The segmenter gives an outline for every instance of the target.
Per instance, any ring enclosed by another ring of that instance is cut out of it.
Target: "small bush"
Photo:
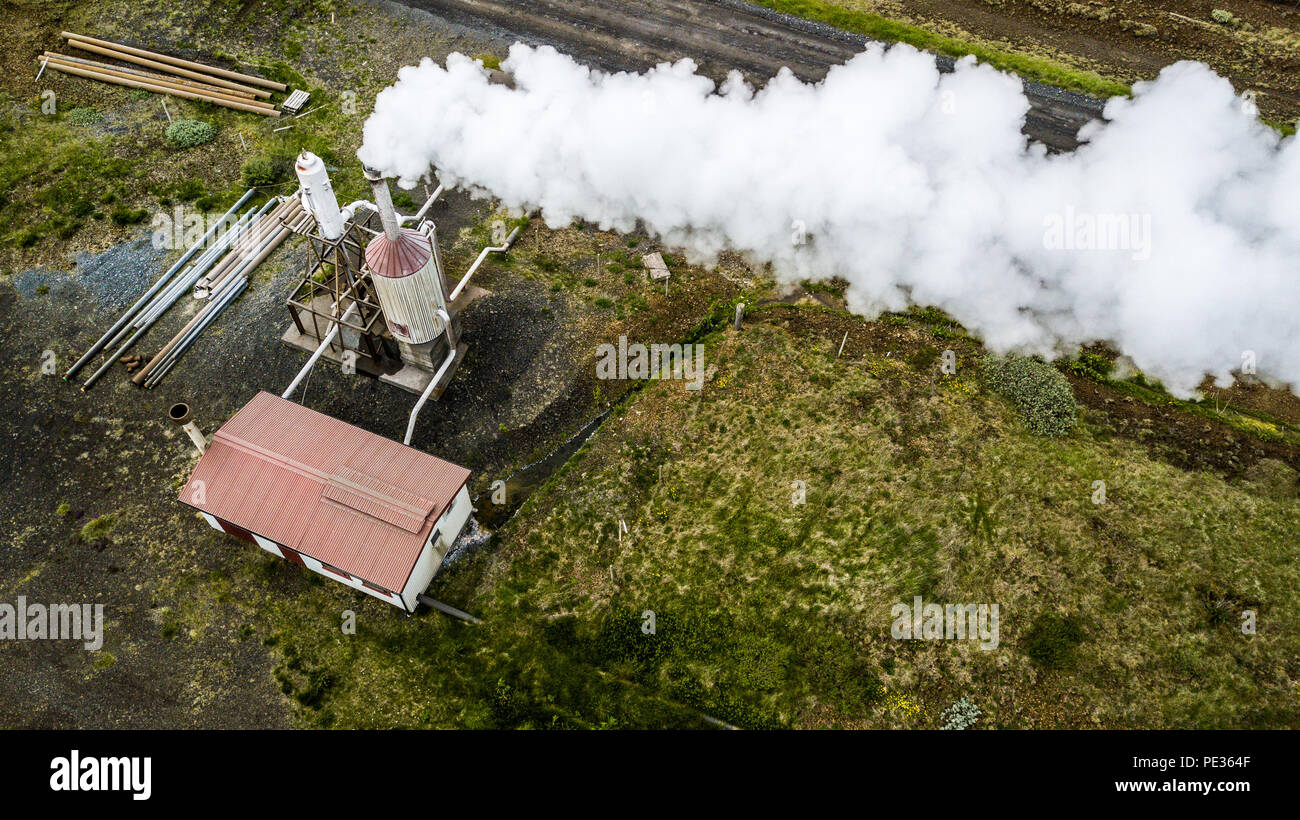
[[[480,54],[474,58],[482,63],[484,67],[490,70],[500,70],[501,64],[501,59],[495,55],[489,54]]]
[[[107,538],[116,526],[117,518],[114,514],[108,514],[96,518],[85,524],[79,531],[79,538],[84,542],[92,542]]]
[[[147,209],[143,208],[134,209],[123,206],[114,209],[110,215],[113,222],[119,225],[133,225],[142,222],[148,215]]]
[[[1058,436],[1067,434],[1077,423],[1077,411],[1071,387],[1063,375],[1054,368],[1038,359],[1018,356],[1003,358],[990,355],[983,358],[982,369],[985,382],[991,389],[1009,399],[1016,407],[1030,431],[1037,435]]]
[[[968,698],[964,696],[943,711],[941,717],[943,721],[940,730],[964,730],[973,726],[978,720],[982,713],[976,704]]]
[[[1211,18],[1217,23],[1234,28],[1238,28],[1241,24],[1239,19],[1229,11],[1218,9],[1214,9],[1211,13]]]
[[[176,184],[174,188],[174,194],[177,200],[184,202],[190,202],[202,196],[206,193],[206,186],[200,181],[193,178],[188,178]]]
[[[1063,616],[1052,613],[1045,613],[1038,616],[1026,634],[1024,644],[1026,654],[1037,664],[1048,669],[1064,668],[1072,663],[1076,647],[1085,639],[1083,628],[1076,618]]]
[[[287,164],[268,157],[259,157],[247,161],[241,168],[241,176],[245,186],[254,188],[274,185],[287,177],[288,170]]]
[[[216,126],[206,122],[195,120],[177,120],[168,127],[165,135],[167,140],[177,148],[186,149],[209,143],[215,139],[217,132]]]
[[[1081,351],[1077,358],[1064,362],[1062,366],[1067,370],[1079,376],[1099,381],[1105,381],[1110,377],[1114,367],[1113,362],[1097,352],[1085,349]]]
[[[81,107],[73,109],[68,112],[66,117],[67,121],[75,125],[82,126],[88,126],[96,124],[102,120],[102,115],[100,112],[90,108]]]

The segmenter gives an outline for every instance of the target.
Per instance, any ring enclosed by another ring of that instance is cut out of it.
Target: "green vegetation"
[[[244,185],[251,188],[272,186],[287,179],[289,175],[289,164],[286,158],[274,158],[263,156],[246,161],[241,168],[241,177]]]
[[[983,391],[976,367],[948,376],[906,362],[930,338],[927,326],[902,327],[905,345],[893,355],[834,354],[844,330],[897,343],[899,327],[864,323],[816,309],[778,306],[752,310],[742,334],[702,326],[707,361],[718,371],[699,393],[668,379],[643,385],[492,540],[443,570],[429,594],[485,619],[475,627],[432,613],[412,622],[337,585],[307,583],[298,569],[252,550],[240,590],[258,590],[247,608],[283,660],[276,676],[306,724],[345,727],[641,728],[706,726],[709,718],[744,727],[938,727],[968,722],[971,710],[952,706],[978,692],[979,725],[993,728],[1091,726],[1211,727],[1300,726],[1290,658],[1300,657],[1300,637],[1285,628],[1245,636],[1236,628],[1244,608],[1283,613],[1300,604],[1300,570],[1291,559],[1299,501],[1154,460],[1143,446],[1085,423],[1069,438],[1043,438],[1027,431],[1004,401]],[[894,640],[890,608],[917,595],[929,602],[987,602],[1001,605],[1000,646],[987,652],[969,641]],[[348,607],[359,612],[357,635],[339,638],[338,613]],[[1091,483],[1100,477],[1110,485],[1106,504],[1093,504]],[[800,333],[802,322],[838,322]],[[711,310],[727,326],[728,303]]]
[[[1112,359],[1094,350],[1082,349],[1075,358],[1064,360],[1059,364],[1061,368],[1076,375],[1104,383],[1109,380],[1114,367]]]
[[[501,66],[501,58],[491,54],[478,54],[474,58],[482,63],[485,68],[492,70],[500,70]]]
[[[1037,435],[1048,436],[1064,436],[1076,426],[1077,411],[1071,386],[1056,369],[1038,359],[1018,356],[1000,357],[990,355],[981,360],[982,375],[990,388],[1008,399],[1016,406],[1029,430]]]
[[[1063,88],[1075,89],[1101,97],[1128,96],[1130,92],[1128,85],[1104,78],[1094,72],[1078,69],[1049,59],[996,49],[977,43],[935,33],[923,28],[871,13],[848,8],[829,0],[751,0],[757,4],[782,12],[821,22],[878,40],[907,43],[918,48],[955,57],[973,55],[979,60],[1001,70],[1017,73],[1023,77]]]
[[[943,721],[940,730],[967,730],[976,724],[981,713],[977,705],[966,696],[962,696],[959,700],[943,712],[942,717]]]
[[[165,133],[166,139],[174,146],[180,149],[187,149],[210,143],[217,137],[217,127],[211,123],[197,120],[181,119],[174,122],[168,127]]]
[[[1242,22],[1234,15],[1230,12],[1222,9],[1214,9],[1211,13],[1211,19],[1215,22],[1233,28],[1239,28]]]
[[[89,126],[97,124],[102,121],[103,115],[95,109],[82,107],[73,109],[67,112],[66,118],[69,123],[79,126]]]
[[[1045,613],[1036,618],[1025,637],[1024,644],[1024,651],[1034,662],[1047,669],[1058,669],[1066,667],[1073,662],[1076,649],[1085,637],[1082,625],[1077,618],[1063,616],[1053,613]]]
[[[12,115],[0,116],[0,155],[5,159],[0,165],[0,248],[30,248],[45,239],[67,239],[84,226],[86,218],[95,218],[97,203],[105,198],[104,183],[106,179],[128,184],[141,170],[130,159],[115,155],[116,143],[113,137],[88,139],[64,118],[31,117],[21,123]],[[10,98],[0,92],[0,105],[14,104]]]
[[[78,536],[82,542],[91,543],[105,539],[112,533],[117,524],[117,516],[113,514],[105,514],[88,522],[80,529]]]
[[[122,225],[132,225],[140,223],[146,219],[148,215],[148,210],[144,208],[131,208],[122,206],[113,209],[109,216],[115,224]]]

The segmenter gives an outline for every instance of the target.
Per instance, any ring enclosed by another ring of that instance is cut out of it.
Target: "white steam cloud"
[[[709,263],[725,248],[771,264],[782,279],[845,277],[851,309],[869,316],[915,304],[938,306],[981,336],[989,348],[1055,356],[1094,341],[1109,341],[1178,396],[1189,396],[1207,373],[1226,387],[1234,370],[1257,371],[1272,382],[1300,386],[1300,144],[1258,123],[1252,105],[1203,64],[1180,62],[1106,106],[1107,123],[1092,123],[1080,133],[1087,143],[1071,154],[1049,155],[1020,134],[1028,104],[1017,79],[966,59],[950,74],[939,73],[931,56],[906,46],[871,48],[810,86],[784,71],[757,93],[735,74],[718,89],[687,60],[639,74],[593,72],[551,49],[515,45],[506,64],[517,88],[490,83],[482,66],[460,54],[402,69],[397,84],[381,93],[365,128],[360,160],[410,186],[435,167],[441,183],[489,193],[513,209],[539,210],[551,228],[582,218],[606,228],[631,231],[638,223],[697,262]]]

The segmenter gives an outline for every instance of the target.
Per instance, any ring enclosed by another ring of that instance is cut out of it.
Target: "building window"
[[[347,573],[337,568],[322,562],[322,569],[330,573],[340,577],[345,580],[351,581],[352,577]]]

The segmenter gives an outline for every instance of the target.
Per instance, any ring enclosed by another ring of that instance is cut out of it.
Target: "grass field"
[[[715,331],[705,340],[713,376],[698,394],[679,381],[654,381],[637,391],[491,543],[444,570],[430,593],[485,619],[475,627],[434,614],[412,623],[314,578],[312,595],[258,600],[259,631],[286,659],[277,674],[307,723],[336,726],[621,727],[703,726],[709,718],[742,727],[938,727],[944,709],[965,695],[981,709],[981,727],[1275,727],[1299,725],[1296,537],[1300,512],[1291,469],[1281,484],[1182,471],[1084,416],[1065,438],[1034,437],[1007,402],[981,384],[974,342],[913,321],[866,323],[813,308],[777,306],[759,312],[742,333]],[[971,641],[894,640],[890,607],[919,595],[927,602],[999,604],[1000,644],[987,652]],[[955,377],[939,372],[939,346],[956,350],[960,365]],[[268,557],[249,558],[268,578],[295,571]],[[360,618],[357,635],[340,634],[340,611],[355,606]],[[1248,609],[1258,618],[1256,635],[1240,629]],[[1097,480],[1106,482],[1104,503],[1097,503]]]
[[[825,0],[752,0],[757,4],[785,13],[828,24],[837,28],[882,41],[907,43],[920,49],[955,57],[970,55],[999,69],[1016,73],[1023,77],[1063,88],[1077,90],[1101,97],[1126,96],[1131,92],[1127,84],[1102,77],[1098,74],[1039,56],[994,48],[984,44],[945,35],[911,24]]]

